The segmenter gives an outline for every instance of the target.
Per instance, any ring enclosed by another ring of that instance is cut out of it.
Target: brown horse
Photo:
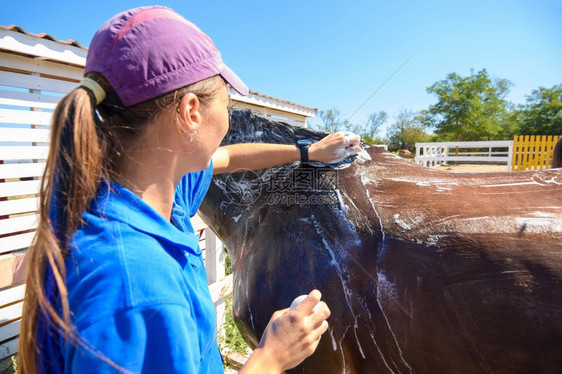
[[[347,160],[336,167],[295,163],[257,172],[249,171],[215,178],[201,208],[201,215],[223,240],[234,263],[234,313],[247,340],[253,347],[257,344],[273,311],[287,307],[296,296],[318,288],[331,309],[330,326],[315,354],[291,372],[301,373],[561,373],[562,363],[562,169],[482,174],[440,172],[418,166],[378,148],[366,147],[370,160]],[[234,112],[231,118],[231,128],[225,143],[260,142],[295,144],[297,139],[320,139],[324,134],[269,121],[246,112]]]

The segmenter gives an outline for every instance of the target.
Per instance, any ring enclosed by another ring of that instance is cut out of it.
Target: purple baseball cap
[[[118,14],[105,23],[97,32],[92,39],[86,59],[85,73],[93,71],[99,72],[107,78],[125,106],[129,106],[158,97],[185,86],[198,82],[219,74],[237,91],[243,95],[248,95],[248,88],[238,76],[224,64],[220,54],[211,39],[196,26],[169,8],[159,6],[135,8]]]

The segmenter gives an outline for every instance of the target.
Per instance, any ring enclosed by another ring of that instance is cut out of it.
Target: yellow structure
[[[512,164],[511,171],[522,170],[534,170],[550,168],[554,146],[562,135],[558,136],[548,135],[549,136],[542,135],[532,136],[526,135],[514,136]]]

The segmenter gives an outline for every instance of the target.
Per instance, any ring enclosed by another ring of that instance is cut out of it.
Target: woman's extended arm
[[[212,157],[214,168],[214,174],[218,174],[237,171],[242,169],[257,170],[262,169],[300,160],[300,151],[296,145],[257,143],[243,143],[219,147]],[[358,146],[360,140],[359,136],[347,136],[341,133],[337,133],[329,135],[317,142],[312,144],[309,149],[309,161],[331,162],[340,159],[343,150]]]

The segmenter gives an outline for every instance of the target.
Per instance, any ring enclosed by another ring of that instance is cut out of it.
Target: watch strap
[[[308,154],[308,150],[310,146],[310,144],[297,144],[297,145],[299,149],[301,158],[301,162],[307,162],[309,161]]]

